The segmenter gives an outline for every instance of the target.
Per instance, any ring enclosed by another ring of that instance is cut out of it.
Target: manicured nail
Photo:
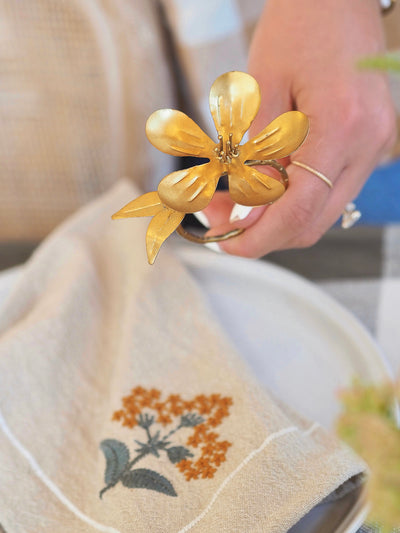
[[[219,253],[223,253],[223,252],[220,247],[218,243],[216,242],[208,242],[210,243],[206,243],[203,245],[214,252]]]
[[[197,211],[199,212],[194,212],[193,214],[198,221],[205,227],[208,229],[210,228],[210,224],[208,219],[205,214],[201,211]]]
[[[230,216],[230,221],[231,223],[239,220],[242,220],[248,216],[252,209],[252,207],[250,206],[244,206],[236,203],[232,210]]]

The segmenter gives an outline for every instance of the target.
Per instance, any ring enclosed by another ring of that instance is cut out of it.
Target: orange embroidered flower
[[[154,399],[159,399],[161,395],[161,392],[159,390],[155,389],[151,389],[149,393],[150,397]]]
[[[231,443],[225,440],[219,440],[219,434],[212,430],[221,424],[224,418],[229,417],[229,409],[233,402],[230,397],[223,397],[219,394],[203,395],[198,395],[191,399],[185,400],[178,394],[170,394],[165,400],[161,402],[161,392],[157,389],[148,389],[138,386],[132,389],[131,393],[122,399],[122,408],[114,412],[112,420],[119,422],[125,427],[133,428],[140,425],[147,433],[147,442],[136,441],[140,448],[136,450],[140,457],[150,453],[157,457],[165,450],[169,459],[184,475],[187,481],[212,478],[220,465],[226,461],[226,454]],[[186,447],[171,445],[170,441],[177,432],[182,430],[191,431],[186,436]],[[152,426],[157,423],[163,426],[175,424],[164,437],[160,437],[160,431],[152,434]]]
[[[212,461],[217,467],[221,466],[219,465],[226,460],[226,458],[225,454],[217,454],[212,457]]]
[[[208,455],[212,456],[214,454],[215,448],[214,444],[208,443],[210,444],[207,444],[201,448],[202,450],[202,455],[204,456]]]
[[[218,434],[214,432],[209,432],[211,433],[207,433],[204,437],[204,441],[207,442],[215,442],[218,436],[219,436]]]
[[[158,412],[162,412],[165,409],[166,405],[165,403],[160,402],[156,402],[154,405],[154,409],[158,411]]]
[[[168,415],[160,415],[157,419],[158,422],[164,425],[170,424],[172,422],[172,418]]]

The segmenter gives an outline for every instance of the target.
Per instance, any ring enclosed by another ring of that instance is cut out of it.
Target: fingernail
[[[219,253],[223,253],[223,252],[220,247],[218,243],[216,242],[208,242],[210,243],[205,243],[204,246],[209,249],[213,251],[214,252]]]
[[[231,223],[239,220],[242,220],[248,216],[252,209],[252,207],[250,206],[244,206],[236,203],[232,210],[230,216],[230,221]]]
[[[205,214],[201,211],[197,211],[199,212],[194,212],[193,214],[198,221],[205,227],[208,229],[210,228],[210,224],[208,219]]]

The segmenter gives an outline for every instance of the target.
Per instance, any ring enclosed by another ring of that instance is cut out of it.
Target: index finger
[[[233,239],[221,243],[221,248],[228,253],[248,257],[259,257],[280,248],[308,229],[312,232],[313,221],[317,220],[327,203],[331,190],[325,182],[308,170],[290,164],[287,168],[289,179],[289,186],[284,195],[276,202],[264,210],[256,220],[249,218],[244,220],[240,226],[247,227],[243,234]],[[310,137],[293,157],[294,161],[302,162],[325,175],[334,184],[341,174],[347,163],[344,154],[338,157],[332,144],[318,142],[315,134]],[[223,228],[213,228],[213,232],[221,233]],[[232,226],[238,227],[238,224]]]

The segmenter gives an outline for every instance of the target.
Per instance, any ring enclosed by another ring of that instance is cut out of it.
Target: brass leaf
[[[183,220],[185,213],[178,212],[164,207],[163,210],[156,215],[154,217],[149,224],[146,235],[146,245],[148,260],[149,264],[153,264],[156,258],[160,248],[164,241],[173,233]]]

